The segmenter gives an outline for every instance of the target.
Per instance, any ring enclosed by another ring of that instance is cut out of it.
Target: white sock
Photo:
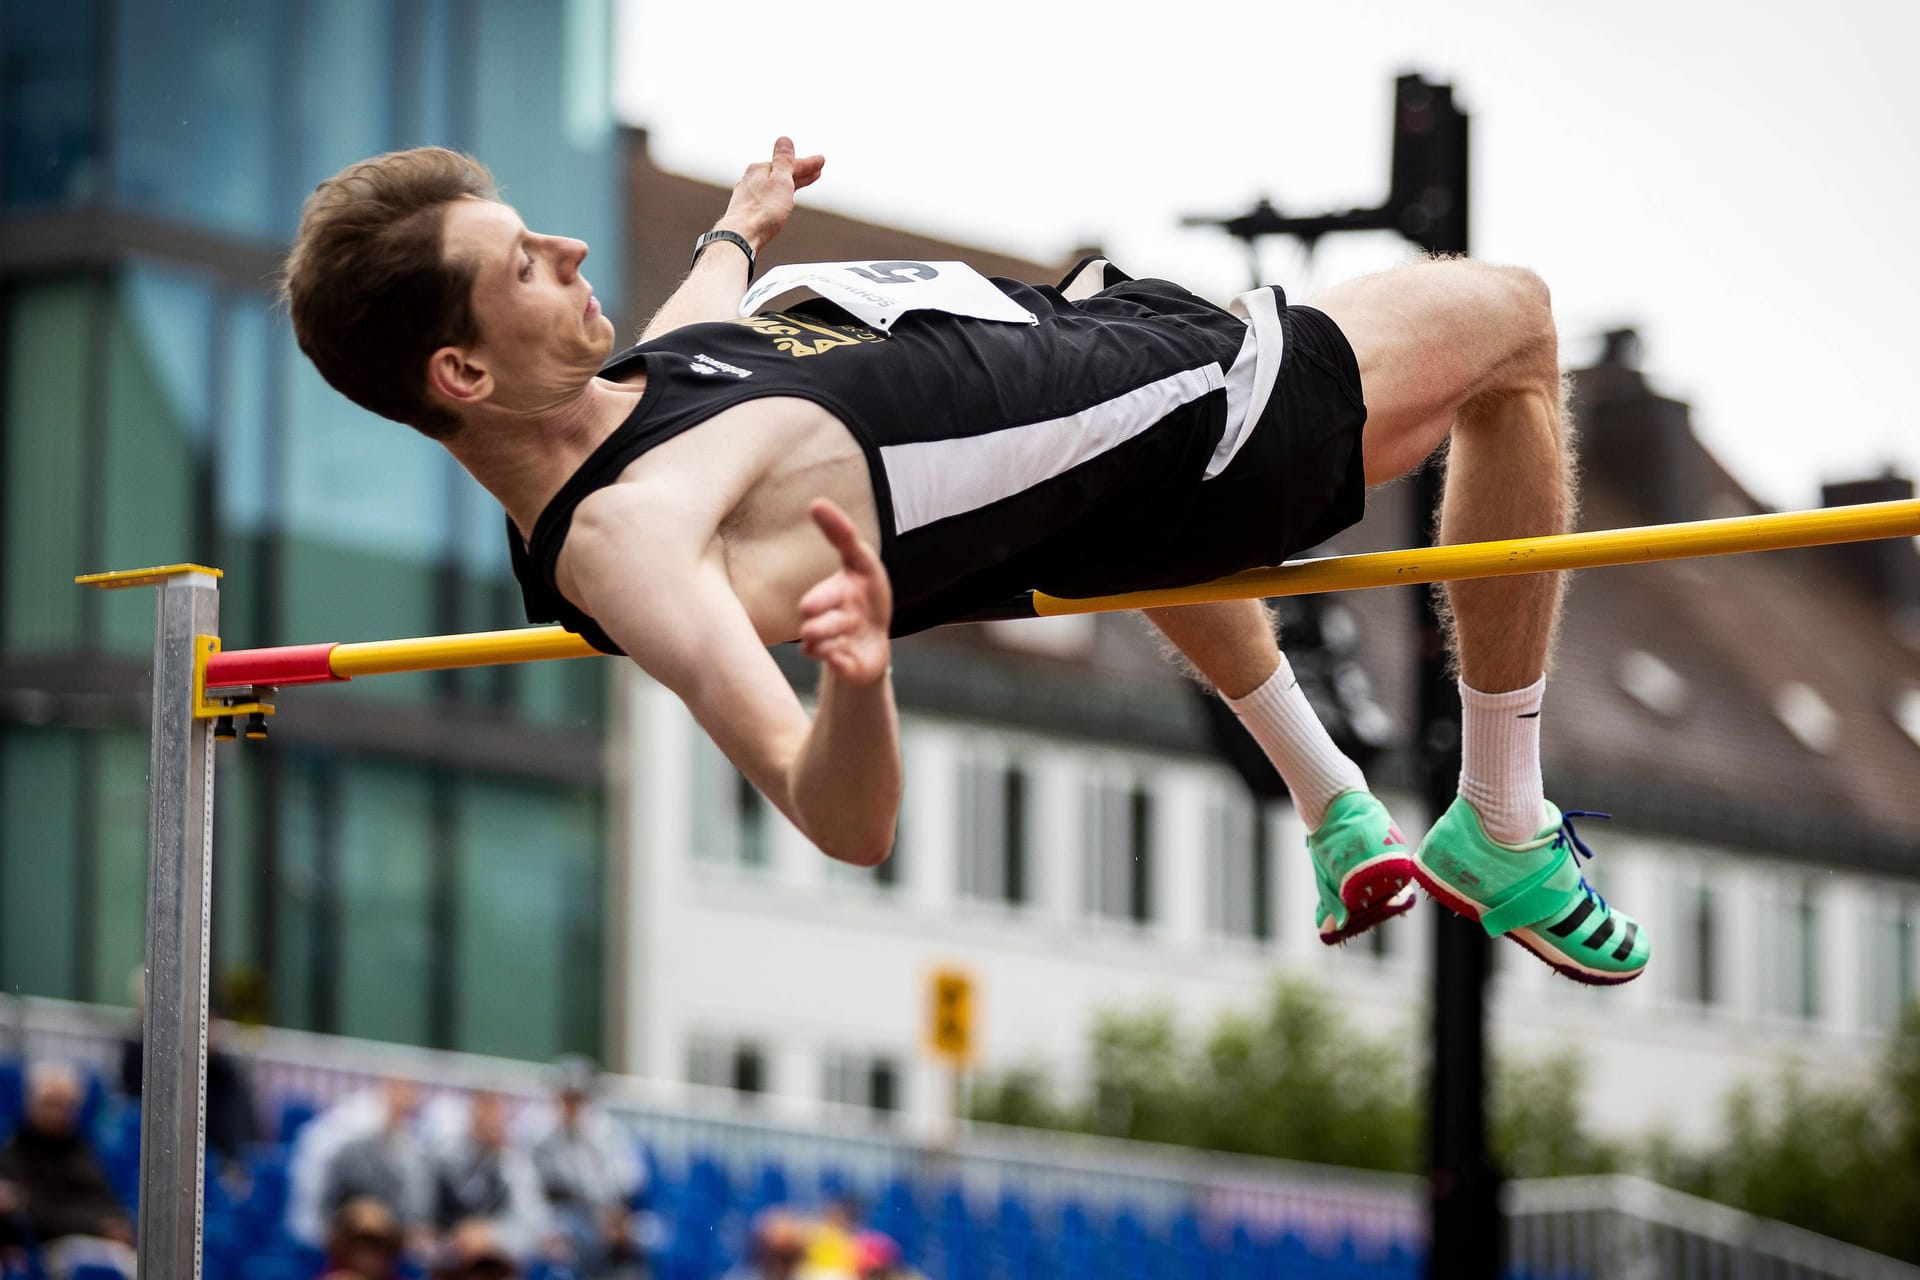
[[[1278,669],[1270,679],[1243,698],[1225,700],[1253,736],[1287,784],[1297,810],[1311,831],[1320,825],[1332,800],[1345,791],[1366,788],[1365,779],[1359,767],[1336,746],[1299,687],[1285,654],[1281,655]]]
[[[1545,681],[1544,677],[1523,689],[1487,694],[1458,682],[1463,711],[1462,765],[1458,790],[1478,814],[1488,835],[1501,843],[1516,844],[1535,838],[1544,818],[1544,792],[1539,746],[1539,728]]]

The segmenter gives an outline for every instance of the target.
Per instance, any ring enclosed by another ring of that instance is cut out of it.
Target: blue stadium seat
[[[275,1141],[282,1146],[291,1146],[299,1132],[317,1113],[315,1106],[308,1100],[298,1099],[287,1099],[282,1104]]]
[[[925,1221],[918,1204],[914,1188],[910,1180],[896,1175],[884,1185],[868,1218],[874,1227],[888,1235],[900,1244],[903,1253],[910,1264],[918,1265],[925,1248]]]
[[[69,1274],[69,1280],[126,1280],[124,1274],[115,1267],[89,1263],[75,1267]]]
[[[287,1151],[282,1147],[270,1144],[254,1144],[249,1148],[247,1160],[252,1187],[245,1206],[247,1215],[258,1220],[276,1221],[284,1216],[289,1186]]]
[[[249,1227],[237,1213],[209,1207],[203,1218],[203,1249],[206,1256],[234,1263],[240,1262],[250,1250],[251,1243]]]
[[[21,1064],[15,1060],[0,1061],[0,1127],[10,1132],[16,1127],[24,1111],[24,1074]]]
[[[790,1199],[789,1184],[784,1168],[777,1160],[767,1160],[759,1169],[748,1206],[752,1212],[787,1203]]]
[[[1008,1280],[1036,1280],[1047,1273],[1045,1256],[1031,1210],[1023,1196],[1018,1191],[1008,1190],[1001,1198],[997,1218],[997,1228],[999,1252]]]
[[[1158,1268],[1162,1273],[1180,1276],[1213,1277],[1223,1280],[1227,1273],[1228,1255],[1223,1251],[1214,1251],[1207,1248],[1198,1219],[1188,1210],[1176,1216],[1170,1226],[1167,1244],[1161,1254],[1162,1264]]]
[[[1102,1255],[1092,1224],[1083,1206],[1070,1200],[1061,1209],[1058,1251],[1060,1272],[1064,1280],[1093,1280],[1104,1275]]]
[[[239,1274],[241,1280],[309,1280],[318,1271],[308,1268],[307,1260],[298,1255],[278,1252],[252,1255],[240,1263]]]

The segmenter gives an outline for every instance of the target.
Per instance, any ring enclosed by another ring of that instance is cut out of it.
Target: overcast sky
[[[1638,326],[1656,387],[1693,403],[1696,430],[1755,495],[1778,508],[1816,505],[1819,481],[1875,473],[1885,464],[1920,474],[1920,413],[1907,393],[1920,334],[1915,294],[1920,278],[1920,133],[1910,84],[1920,37],[1920,5],[1906,0],[1830,0],[1814,8],[1771,0],[1612,0],[1603,6],[1547,0],[1325,0],[1317,4],[1200,0],[1163,4],[979,0],[964,6],[859,0],[713,5],[624,0],[614,78],[621,117],[650,129],[656,158],[669,169],[729,182],[782,131],[829,160],[807,203],[1050,261],[1095,242],[1132,274],[1169,276],[1216,298],[1244,289],[1249,268],[1237,243],[1216,232],[1179,229],[1182,213],[1239,213],[1263,193],[1291,213],[1377,204],[1386,186],[1393,76],[1412,69],[1451,83],[1473,120],[1475,256],[1535,267],[1553,288],[1567,362],[1587,363],[1605,328]],[[1326,241],[1310,262],[1287,241],[1265,249],[1262,274],[1299,302],[1335,280],[1390,264],[1408,253],[1391,236]]]

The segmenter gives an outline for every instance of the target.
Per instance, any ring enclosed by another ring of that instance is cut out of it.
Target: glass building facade
[[[143,707],[154,610],[150,592],[92,593],[70,585],[74,573],[191,560],[223,568],[222,632],[229,647],[485,629],[522,624],[496,506],[437,446],[338,397],[300,354],[274,301],[274,274],[308,191],[348,163],[382,151],[433,142],[481,156],[530,225],[588,239],[599,296],[619,316],[618,158],[607,83],[612,34],[608,0],[0,0],[0,990],[125,1004],[143,951],[146,740]],[[221,747],[217,791],[215,989],[235,1013],[280,1025],[531,1058],[600,1047],[605,849],[601,757],[605,664],[585,662],[389,677],[287,696],[272,741]]]

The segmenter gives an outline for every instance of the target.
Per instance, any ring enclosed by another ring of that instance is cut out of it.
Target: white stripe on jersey
[[[896,533],[901,534],[1000,501],[1062,474],[1140,434],[1177,409],[1227,385],[1218,363],[1210,363],[1167,376],[1069,416],[964,437],[879,447],[891,491]]]
[[[1247,335],[1226,378],[1228,410],[1224,432],[1202,479],[1212,479],[1226,469],[1261,418],[1280,369],[1284,350],[1284,336],[1273,291],[1263,286],[1234,298],[1229,309],[1249,322]]]

